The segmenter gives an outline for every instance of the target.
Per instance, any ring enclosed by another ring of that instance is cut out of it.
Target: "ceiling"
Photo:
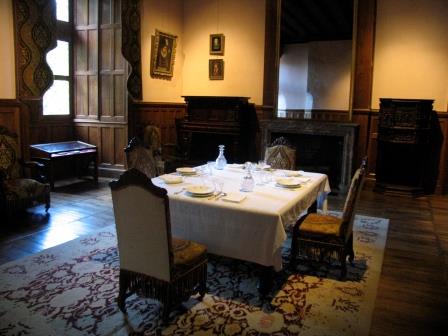
[[[354,0],[282,0],[281,29],[281,45],[290,44],[303,43],[311,41],[347,40],[352,38],[353,12],[353,4]]]

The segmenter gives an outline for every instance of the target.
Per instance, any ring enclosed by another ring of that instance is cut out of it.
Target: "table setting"
[[[294,224],[298,217],[319,199],[323,200],[330,191],[328,177],[324,174],[300,171],[291,171],[274,169],[261,160],[257,162],[237,162],[227,163],[223,154],[223,148],[220,148],[219,160],[206,162],[202,165],[195,167],[179,167],[172,173],[153,178],[154,184],[167,190],[169,199],[170,215],[173,234],[184,239],[194,240],[205,245],[210,253],[248,261],[279,270],[282,268],[281,247],[287,237],[285,228]]]

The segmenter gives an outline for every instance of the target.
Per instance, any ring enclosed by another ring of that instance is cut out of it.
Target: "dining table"
[[[327,175],[313,172],[280,170],[257,165],[227,164],[224,169],[218,169],[211,163],[196,167],[181,167],[174,173],[152,178],[154,184],[167,190],[168,194],[172,236],[195,241],[205,245],[209,253],[251,262],[262,266],[266,274],[282,270],[282,246],[287,239],[286,230],[295,224],[298,218],[312,206],[318,204],[325,210],[326,196],[331,192]],[[254,182],[252,191],[242,191],[242,184],[248,175],[252,176]],[[260,285],[259,289],[262,293],[269,285],[268,279],[264,285]],[[249,175],[247,169],[251,169]]]

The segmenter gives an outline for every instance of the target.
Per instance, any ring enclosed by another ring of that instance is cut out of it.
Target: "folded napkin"
[[[240,203],[242,201],[246,198],[246,195],[239,193],[227,193],[227,195],[222,197],[221,199],[224,201],[236,203]]]

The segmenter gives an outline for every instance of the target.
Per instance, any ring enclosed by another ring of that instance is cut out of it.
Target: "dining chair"
[[[125,299],[135,293],[158,300],[163,304],[162,315],[164,324],[168,321],[169,314],[172,308],[186,300],[192,295],[199,292],[199,301],[205,296],[207,275],[207,250],[204,245],[191,241],[173,237],[171,233],[169,202],[166,190],[155,186],[145,174],[136,169],[131,169],[123,173],[118,180],[110,182],[117,235],[120,266],[119,277],[119,294],[117,300],[120,310],[126,314]]]
[[[265,162],[273,168],[276,169],[283,169],[294,170],[296,162],[296,150],[292,146],[287,139],[283,137],[279,137],[272,142],[265,150]]]
[[[350,187],[346,197],[345,204],[343,210],[342,217],[325,214],[315,213],[308,213],[298,219],[293,229],[291,248],[290,265],[292,269],[296,268],[298,254],[311,260],[318,259],[321,263],[326,257],[329,262],[334,258],[338,259],[341,265],[341,278],[345,278],[347,270],[346,265],[347,255],[351,264],[354,260],[353,239],[353,224],[356,204],[361,192],[366,172],[367,158],[365,157],[362,161],[360,168],[358,168],[352,178]]]

